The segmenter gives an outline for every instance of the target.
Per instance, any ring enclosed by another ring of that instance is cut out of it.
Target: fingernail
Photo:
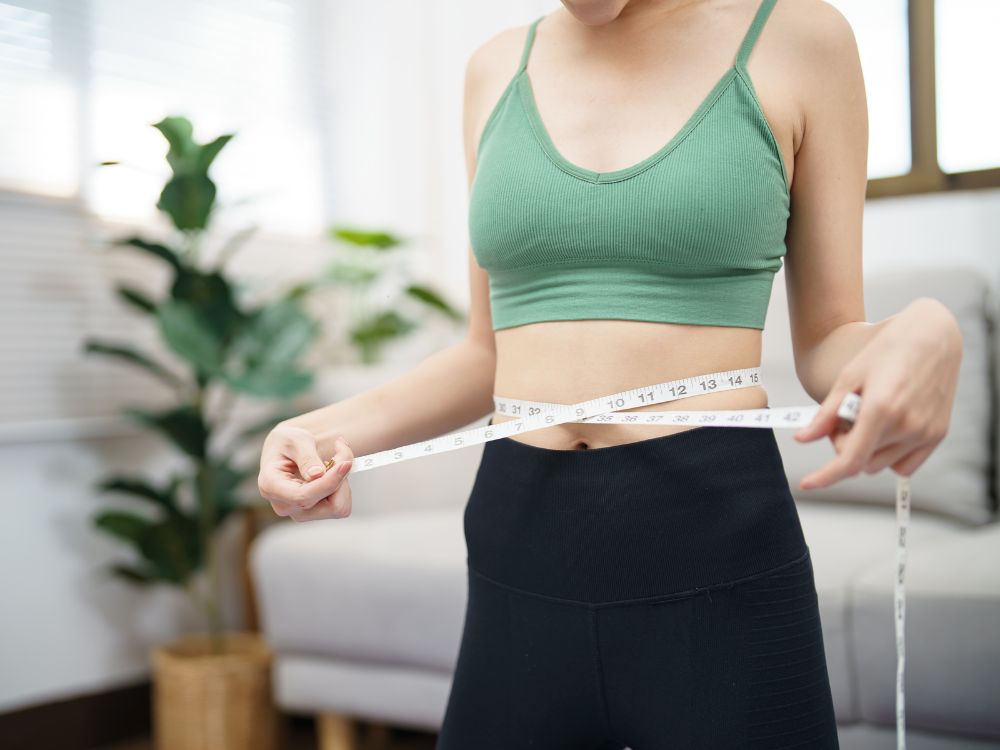
[[[324,472],[321,466],[315,465],[308,469],[308,476],[315,477],[321,476]]]
[[[343,476],[347,474],[351,466],[351,462],[343,462],[338,469],[339,475]]]

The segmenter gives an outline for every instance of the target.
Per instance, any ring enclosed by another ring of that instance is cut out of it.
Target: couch
[[[299,524],[287,520],[268,526],[251,544],[249,562],[264,635],[274,651],[274,699],[285,712],[316,715],[325,748],[356,747],[354,725],[364,722],[435,732],[441,725],[462,630],[466,593],[463,511],[482,445],[385,467],[353,477],[354,511],[350,518]],[[932,269],[865,278],[867,319],[880,321],[919,296],[934,296],[956,313],[965,341],[958,394],[948,435],[912,478],[912,504],[906,584],[906,716],[910,750],[968,750],[1000,747],[1000,523],[997,516],[998,458],[998,296],[994,280],[974,268]],[[893,614],[895,559],[895,475],[890,471],[848,478],[821,490],[798,491],[798,480],[834,456],[829,440],[798,445],[787,430],[775,430],[814,564],[830,676],[843,750],[888,750],[895,747],[895,648]],[[771,405],[812,404],[794,376],[783,282],[776,283],[768,314],[761,368]]]

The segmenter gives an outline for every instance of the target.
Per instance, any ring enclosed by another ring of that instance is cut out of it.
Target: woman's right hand
[[[277,515],[290,517],[298,522],[350,516],[352,506],[351,488],[346,478],[354,458],[353,451],[341,435],[335,441],[334,463],[328,471],[320,457],[315,436],[306,429],[286,424],[278,424],[266,437],[262,450],[258,486],[261,496],[268,500]]]

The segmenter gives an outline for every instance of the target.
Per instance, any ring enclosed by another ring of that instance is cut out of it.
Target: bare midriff
[[[574,403],[633,388],[719,371],[760,366],[762,330],[754,328],[680,324],[623,320],[561,320],[533,323],[495,331],[497,359],[494,394],[507,398],[560,403]],[[509,438],[529,445],[556,450],[574,450],[606,447],[691,430],[693,425],[566,423],[542,428]],[[700,394],[672,401],[624,410],[630,412],[684,410],[751,409],[769,406],[765,387],[757,385],[719,392]],[[494,424],[518,418],[497,414],[492,415]]]

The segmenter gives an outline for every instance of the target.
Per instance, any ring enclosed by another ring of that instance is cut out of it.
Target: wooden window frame
[[[866,197],[875,198],[925,193],[1000,187],[1000,167],[950,173],[942,171],[937,156],[936,71],[935,27],[934,20],[935,0],[908,0],[908,24],[910,91],[911,169],[907,174],[868,180]]]

